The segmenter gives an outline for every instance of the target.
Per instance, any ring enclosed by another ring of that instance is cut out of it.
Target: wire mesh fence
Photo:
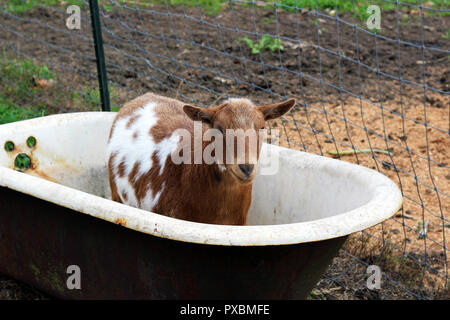
[[[377,226],[351,236],[311,295],[311,299],[425,299],[448,298],[448,253],[450,194],[450,89],[450,3],[443,1],[360,1],[312,0],[250,1],[230,0],[101,0],[99,6],[111,105],[115,111],[126,101],[140,94],[150,91],[203,106],[211,106],[230,96],[245,96],[260,104],[295,97],[299,103],[285,118],[271,122],[269,127],[279,129],[282,146],[353,162],[380,171],[397,183],[403,193],[403,207],[393,218]],[[1,0],[0,42],[3,48],[0,57],[0,121],[4,122],[51,113],[101,109],[88,1],[26,0]],[[381,289],[367,289],[367,268],[370,264],[379,266],[383,273]],[[72,12],[65,11],[69,5],[78,5],[81,15],[80,29],[69,29],[65,23]]]

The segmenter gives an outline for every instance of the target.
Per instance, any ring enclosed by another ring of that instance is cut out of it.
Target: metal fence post
[[[101,100],[102,107],[102,111],[110,111],[110,102],[106,70],[102,36],[101,29],[99,12],[98,1],[96,0],[89,0],[90,11],[94,42],[96,58],[97,69]]]

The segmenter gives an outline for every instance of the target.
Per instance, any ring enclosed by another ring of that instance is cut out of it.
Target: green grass
[[[216,14],[223,8],[224,4],[228,3],[228,1],[218,0],[152,0],[152,2],[159,3],[167,3],[172,6],[174,6],[182,4],[187,7],[198,6],[206,11],[207,13],[212,14]]]
[[[83,105],[90,110],[98,110],[101,105],[101,98],[99,89],[97,87],[93,87],[89,85],[84,85],[81,92],[73,91],[71,95],[71,101],[75,102],[75,104],[79,105]],[[112,111],[118,110],[118,107],[116,103],[119,97],[118,91],[113,83],[109,82],[108,88],[110,96],[111,108]]]
[[[381,0],[355,0],[354,2],[349,0],[277,0],[277,8],[289,11],[297,11],[296,8],[301,9],[305,8],[311,10],[317,9],[321,11],[325,11],[336,10],[341,13],[346,12],[354,13],[360,20],[366,20],[370,16],[367,12],[368,6],[372,4],[380,6],[381,10],[394,10],[396,7],[395,3],[386,2]],[[183,5],[187,7],[197,6],[209,14],[217,14],[223,8],[230,4],[229,0],[116,0],[118,3],[133,7],[147,8],[152,4],[156,4],[174,6]],[[27,11],[37,6],[57,6],[64,5],[64,7],[73,4],[83,7],[86,3],[82,0],[6,0],[6,9],[11,12],[19,14]],[[434,9],[450,9],[450,1],[446,0],[431,0]],[[115,6],[108,1],[99,0],[99,4],[104,10],[109,12],[114,10]],[[243,4],[235,1],[232,5],[236,8],[240,6],[248,7],[252,4]],[[402,0],[402,2],[413,4],[420,4],[420,0]],[[273,9],[273,1],[267,1],[268,5],[259,7],[269,9]],[[428,11],[428,14],[439,14],[444,15],[449,13],[432,12]],[[400,10],[406,10],[406,6],[400,4]]]
[[[0,60],[0,124],[41,116],[45,114],[45,104],[41,102],[33,102],[35,96],[41,94],[42,88],[35,88],[35,79],[54,79],[55,75],[50,71],[46,65],[39,66],[30,60],[25,60],[18,62]],[[21,106],[15,104],[19,99]]]
[[[276,8],[288,11],[296,11],[305,8],[311,10],[317,9],[320,11],[325,11],[336,10],[341,13],[344,12],[353,13],[361,20],[365,21],[370,16],[366,9],[372,4],[380,6],[381,11],[386,10],[396,10],[396,4],[379,0],[355,0],[354,2],[349,0],[278,0]],[[203,9],[210,14],[218,13],[224,7],[229,4],[229,0],[118,0],[128,4],[133,3],[137,6],[152,3],[167,4],[174,6],[182,4],[187,7],[192,6],[197,6]],[[450,9],[450,1],[446,0],[430,0],[433,4],[432,8],[441,9]],[[273,1],[266,0],[267,5],[261,7],[273,10]],[[403,0],[401,2],[419,5],[420,0]],[[253,5],[236,2],[232,4],[235,8],[239,6],[249,7]],[[428,11],[427,14],[440,14],[444,15],[449,13],[441,13]],[[400,10],[404,10],[408,7],[400,4]]]
[[[115,0],[120,4],[126,5],[130,7],[138,7],[145,8],[153,3],[162,5],[167,4],[170,6],[176,6],[182,4],[187,7],[198,6],[210,14],[218,13],[222,8],[224,3],[229,2],[224,0]],[[38,6],[64,6],[64,8],[70,5],[77,5],[83,8],[86,3],[82,0],[6,0],[6,4],[4,6],[7,11],[17,14],[22,14]],[[110,12],[114,10],[115,6],[108,1],[99,0],[99,4],[105,11]]]
[[[442,39],[449,40],[450,38],[450,28],[446,33],[442,35]]]
[[[46,115],[45,107],[33,106],[28,106],[20,107],[14,104],[12,101],[5,99],[5,97],[0,94],[0,124],[3,124],[23,120],[42,116]]]
[[[348,0],[344,1],[334,0],[282,0],[278,2],[277,7],[289,11],[297,11],[296,8],[313,10],[317,8],[320,11],[329,11],[334,10],[340,13],[344,12],[353,13],[361,20],[364,21],[371,15],[367,11],[367,9],[371,4],[380,6],[382,16],[383,10],[395,10],[396,6],[395,3],[386,2],[381,0],[358,0],[352,1]],[[446,0],[430,0],[433,4],[432,8],[443,9],[450,9],[450,1]],[[416,4],[420,4],[420,0],[401,0],[405,3]],[[407,7],[403,5],[399,5],[400,10],[405,10]],[[266,6],[273,8],[273,5]]]
[[[83,0],[25,0],[6,0],[6,3],[2,6],[8,11],[15,14],[22,14],[38,6],[56,6],[63,5],[66,7],[70,5],[77,5],[83,7],[84,3]]]
[[[0,55],[0,124],[23,120],[42,116],[59,111],[63,107],[76,111],[97,110],[101,110],[101,104],[100,95],[98,87],[86,84],[80,88],[68,88],[63,85],[58,85],[58,75],[49,69],[45,64],[41,64],[29,59],[8,59],[5,54],[2,58]],[[118,110],[119,91],[111,82],[109,87],[111,104],[113,110]],[[40,86],[38,82],[42,80],[52,84],[48,86]]]

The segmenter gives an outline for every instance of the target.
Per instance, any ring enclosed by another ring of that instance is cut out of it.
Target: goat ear
[[[280,103],[262,106],[259,107],[259,110],[263,113],[264,117],[265,120],[269,120],[277,118],[283,115],[289,111],[295,104],[295,99],[291,99]]]
[[[196,107],[188,105],[184,105],[183,110],[189,118],[193,120],[194,121],[201,121],[206,123],[211,124],[214,113],[212,110],[205,108]]]

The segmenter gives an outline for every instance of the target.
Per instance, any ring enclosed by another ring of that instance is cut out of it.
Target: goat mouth
[[[246,177],[248,178],[243,178],[237,174],[232,170],[230,170],[232,174],[238,181],[239,182],[243,184],[248,184],[253,182],[254,178],[254,176]]]

